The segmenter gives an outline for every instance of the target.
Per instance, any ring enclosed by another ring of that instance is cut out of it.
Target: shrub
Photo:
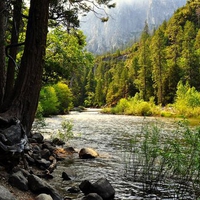
[[[194,87],[190,87],[188,83],[187,82],[184,86],[182,82],[179,82],[177,88],[176,96],[175,100],[174,107],[176,110],[177,114],[181,115],[179,116],[190,117],[195,117],[200,115],[200,94]]]
[[[64,83],[60,82],[58,83],[53,86],[55,90],[58,100],[59,103],[58,108],[60,114],[64,114],[69,112],[69,111],[73,106],[72,102],[73,98],[72,92],[71,91],[68,86]]]
[[[43,116],[47,116],[51,115],[58,114],[58,108],[59,104],[58,100],[54,87],[50,86],[45,86],[47,87],[43,87],[40,93],[40,104],[38,105],[41,105],[43,112]]]

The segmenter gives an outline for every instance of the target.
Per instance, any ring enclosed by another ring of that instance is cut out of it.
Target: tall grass
[[[141,182],[143,186],[143,192],[147,194],[148,193],[155,194],[160,197],[167,197],[177,199],[189,199],[189,197],[196,199],[200,197],[200,129],[199,127],[192,129],[185,123],[180,122],[174,130],[169,132],[163,131],[165,128],[157,124],[149,125],[144,126],[139,134],[134,136],[130,141],[125,158],[126,164],[125,168],[126,170],[125,174],[127,178],[135,182]]]

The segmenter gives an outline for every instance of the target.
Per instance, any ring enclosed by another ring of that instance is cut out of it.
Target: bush
[[[58,83],[53,86],[55,90],[58,100],[59,104],[58,106],[59,114],[63,114],[68,113],[71,108],[73,107],[72,100],[73,100],[73,96],[71,91],[68,86],[64,83],[60,82]]]
[[[196,117],[200,115],[200,94],[194,87],[190,87],[188,83],[187,82],[184,86],[181,81],[180,83],[179,81],[177,88],[176,97],[174,105],[174,107],[178,115],[186,117]]]
[[[41,105],[41,107],[40,109],[44,110],[43,111],[43,116],[46,116],[58,114],[59,108],[58,110],[59,104],[58,100],[54,87],[50,86],[45,86],[47,87],[43,87],[40,93],[40,101],[39,105]]]

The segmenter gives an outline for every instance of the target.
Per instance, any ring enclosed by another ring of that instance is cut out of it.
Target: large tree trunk
[[[9,48],[7,51],[7,52],[9,55],[8,65],[7,70],[6,82],[4,98],[4,104],[7,102],[10,97],[11,96],[14,84],[15,76],[16,64],[15,66],[17,53],[18,47],[17,45],[18,43],[20,29],[20,26],[22,18],[22,13],[21,15],[22,7],[22,0],[15,0],[15,2],[13,2],[14,6],[13,17],[12,27],[11,38],[11,43]]]
[[[8,105],[5,109],[5,112],[1,115],[5,118],[15,117],[20,120],[27,134],[31,130],[38,104],[39,94],[41,87],[42,76],[44,60],[46,43],[47,32],[48,22],[48,18],[49,0],[31,0],[30,6],[29,17],[26,35],[24,54],[23,55],[19,72],[14,89],[14,91]]]
[[[3,1],[1,0],[0,3],[0,34],[0,109],[3,102],[4,93],[5,81],[5,1]],[[1,108],[0,110],[1,112]]]

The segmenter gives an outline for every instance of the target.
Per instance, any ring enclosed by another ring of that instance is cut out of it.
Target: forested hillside
[[[131,97],[138,93],[142,99],[148,101],[150,97],[154,97],[156,104],[166,105],[173,102],[177,91],[177,85],[181,80],[184,85],[186,83],[200,91],[200,8],[200,4],[199,0],[189,0],[186,5],[176,11],[169,21],[164,21],[160,27],[151,34],[149,32],[148,24],[146,23],[140,38],[139,42],[135,43],[132,47],[123,51],[118,50],[116,53],[96,57],[94,68],[91,68],[86,79],[87,81],[85,87],[85,97],[84,106],[93,106],[114,105],[122,98],[126,98]]]

